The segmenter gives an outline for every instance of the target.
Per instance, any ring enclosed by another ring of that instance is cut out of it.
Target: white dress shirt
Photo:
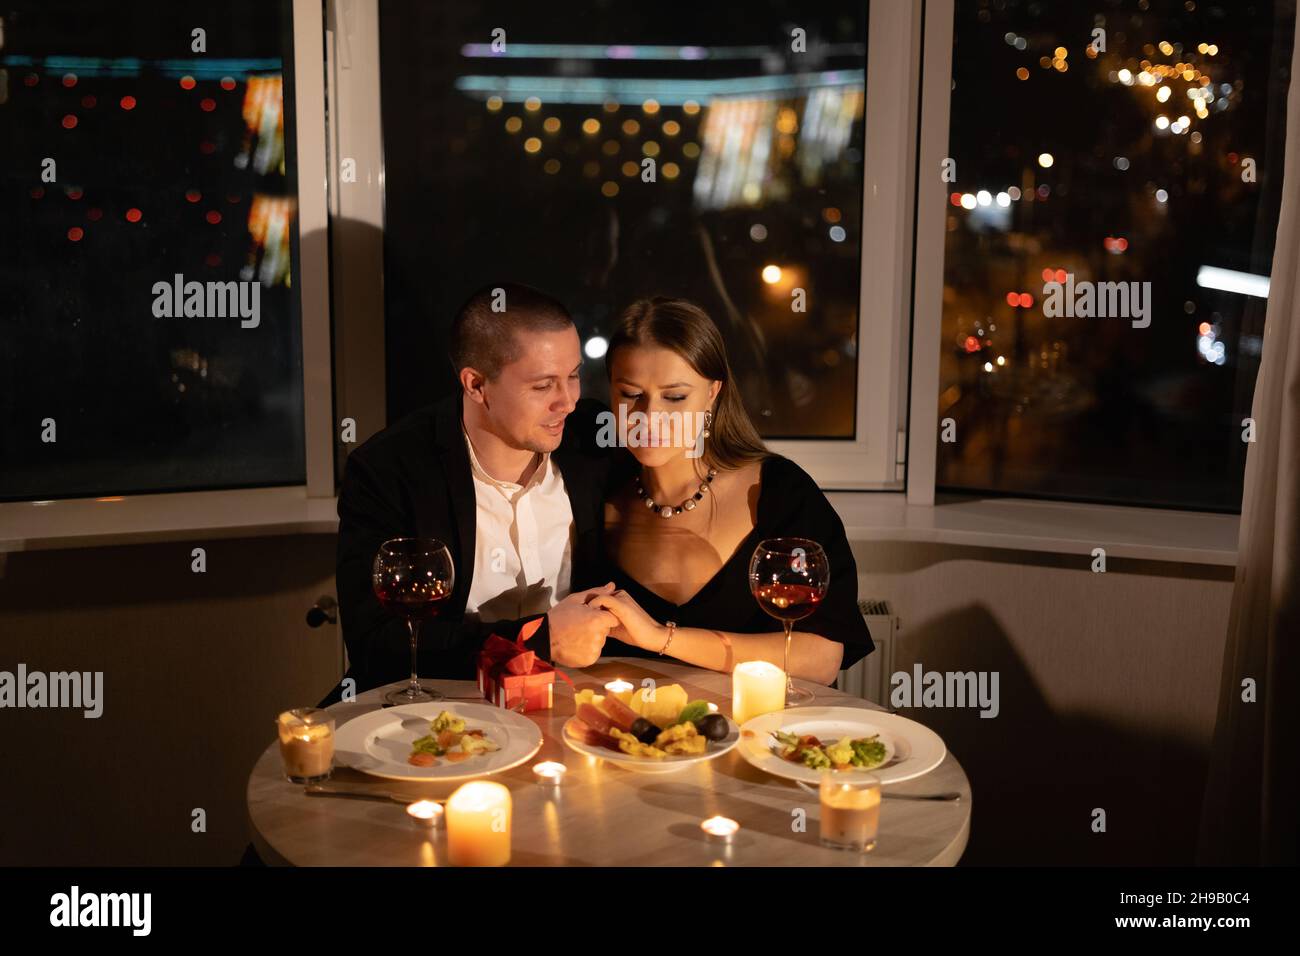
[[[574,525],[571,504],[561,475],[548,453],[525,485],[493,478],[481,466],[469,436],[465,434],[475,491],[477,524],[473,575],[465,613],[487,623],[544,613],[569,593]]]

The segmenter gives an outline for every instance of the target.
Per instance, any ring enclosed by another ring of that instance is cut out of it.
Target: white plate
[[[752,718],[742,726],[740,753],[753,766],[778,777],[818,784],[824,772],[780,758],[773,751],[773,732],[779,730],[799,735],[812,734],[825,743],[833,743],[844,737],[859,738],[878,734],[887,751],[887,762],[871,770],[837,771],[835,775],[850,779],[856,775],[870,773],[884,784],[896,783],[923,775],[938,766],[946,755],[946,748],[941,738],[927,727],[901,716],[855,707],[828,707],[811,706],[787,709]]]
[[[569,734],[569,725],[576,717],[565,723],[563,734],[565,743],[578,753],[602,759],[632,771],[647,773],[669,773],[679,771],[688,766],[711,760],[731,750],[740,741],[740,730],[731,719],[727,717],[728,735],[721,741],[710,741],[704,755],[673,755],[663,758],[637,757],[596,746],[588,745]]]
[[[366,713],[347,722],[336,731],[336,762],[368,774],[389,779],[417,781],[454,781],[481,777],[500,772],[523,763],[536,753],[542,744],[542,733],[536,724],[523,715],[485,704],[437,700],[429,702],[402,705]],[[487,737],[499,746],[499,750],[455,762],[439,757],[436,766],[420,767],[407,763],[413,741],[429,734],[430,722],[444,710],[465,720],[469,729],[482,729]]]

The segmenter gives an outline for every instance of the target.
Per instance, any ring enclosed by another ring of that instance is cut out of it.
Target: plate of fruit
[[[336,736],[336,762],[375,776],[396,780],[447,781],[490,775],[523,763],[540,749],[543,734],[535,723],[522,715],[486,704],[439,701],[404,705],[373,711],[352,719],[338,729]]]
[[[693,764],[715,758],[735,747],[741,737],[737,725],[704,700],[691,701],[679,684],[600,694],[589,688],[575,693],[576,714],[563,726],[566,744],[579,753],[604,759],[633,771],[652,773],[674,772]]]

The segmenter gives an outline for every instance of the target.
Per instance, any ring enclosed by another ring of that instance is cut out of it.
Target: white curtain
[[[1296,293],[1300,268],[1300,32],[1292,56],[1280,218],[1271,274],[1261,366],[1252,402],[1257,440],[1248,447],[1234,591],[1221,682],[1217,720],[1201,822],[1197,863],[1231,865],[1297,863],[1300,858],[1297,819],[1300,814],[1300,298]],[[1255,702],[1242,700],[1248,678],[1255,684]]]

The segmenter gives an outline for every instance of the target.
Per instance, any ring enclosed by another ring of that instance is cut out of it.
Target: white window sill
[[[903,493],[831,492],[827,496],[843,520],[850,541],[922,542],[1079,555],[1090,559],[1093,548],[1105,548],[1108,557],[1225,566],[1235,566],[1239,518],[1231,515],[1010,499],[942,501],[933,506],[908,505]],[[337,530],[337,499],[308,497],[303,486],[206,492],[145,495],[111,499],[72,499],[46,503],[0,503],[0,553],[6,552],[191,540],[300,534],[334,534]]]
[[[333,534],[337,529],[336,498],[308,497],[304,486],[141,495],[104,499],[73,499],[36,503],[0,503],[0,553],[8,552],[209,539],[312,533]]]
[[[1119,557],[1152,561],[1229,566],[1236,564],[1239,518],[1235,515],[1017,499],[940,500],[934,505],[908,505],[905,494],[828,492],[828,498],[841,517],[850,541],[923,542],[1080,555],[1090,561],[1093,548],[1103,548],[1108,558]]]

